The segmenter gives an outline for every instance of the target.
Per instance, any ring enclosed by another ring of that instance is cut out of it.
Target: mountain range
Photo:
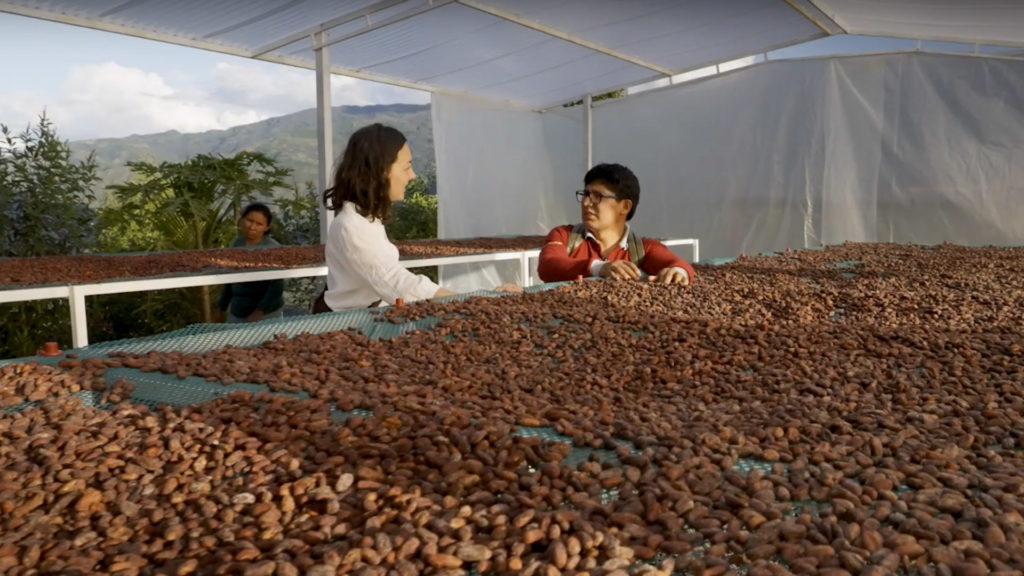
[[[307,181],[317,185],[317,140],[316,109],[310,109],[224,130],[214,130],[198,133],[182,133],[174,131],[146,135],[74,141],[70,142],[73,159],[84,159],[90,151],[94,153],[100,180],[95,186],[97,204],[101,206],[106,196],[106,186],[126,182],[131,178],[131,171],[125,164],[130,161],[179,162],[201,153],[231,156],[244,150],[261,152],[276,160],[280,167],[292,169],[292,183],[302,189]],[[333,151],[335,158],[342,153],[349,136],[360,127],[377,122],[393,126],[404,133],[413,152],[414,171],[423,175],[434,162],[433,137],[429,105],[391,104],[369,106],[341,106],[333,108]]]

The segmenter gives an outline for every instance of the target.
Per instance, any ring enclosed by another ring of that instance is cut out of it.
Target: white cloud
[[[73,140],[86,138],[115,137],[175,130],[191,132],[223,128],[266,118],[259,110],[209,101],[200,92],[171,86],[158,74],[125,67],[113,62],[72,68],[60,94],[53,96],[35,95],[23,92],[10,100],[3,117],[21,118],[18,127],[34,121],[43,110],[54,123],[60,137]]]
[[[314,72],[286,66],[255,62],[233,63],[222,62],[217,64],[213,77],[212,97],[240,103],[259,109],[271,111],[276,115],[316,107],[316,85]],[[429,103],[429,93],[342,76],[333,76],[331,82],[332,102],[333,106],[346,105],[368,105],[400,102],[405,103]]]
[[[4,93],[0,101],[0,120],[17,131],[34,122],[44,109],[54,123],[61,138],[73,140],[143,134],[174,130],[192,132],[227,128],[314,107],[316,102],[314,74],[310,71],[263,63],[218,63],[210,70],[191,73],[173,73],[169,76],[107,62],[71,68],[61,93],[53,95],[24,91]],[[333,105],[362,105],[398,102],[428,103],[430,94],[338,76],[331,79]]]

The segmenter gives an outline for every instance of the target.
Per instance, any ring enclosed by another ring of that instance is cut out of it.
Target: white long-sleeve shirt
[[[330,225],[325,250],[325,257],[328,269],[325,303],[334,311],[350,308],[365,308],[380,300],[391,305],[399,298],[406,302],[431,298],[440,289],[438,285],[425,276],[411,273],[399,263],[399,250],[387,237],[384,225],[379,219],[370,220],[360,214],[353,203],[344,202],[342,208]]]

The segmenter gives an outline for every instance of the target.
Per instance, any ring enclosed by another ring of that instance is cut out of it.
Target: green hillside
[[[125,182],[131,175],[126,163],[134,160],[179,162],[199,153],[231,155],[244,150],[258,151],[276,159],[280,166],[293,169],[293,182],[300,187],[307,181],[317,182],[317,148],[315,108],[229,129],[186,134],[175,131],[146,135],[134,135],[128,137],[74,141],[70,143],[76,157],[81,158],[94,150],[101,180],[96,186],[98,204],[106,197],[105,186]],[[425,173],[425,169],[434,162],[433,138],[429,105],[392,104],[373,106],[342,106],[333,108],[334,138],[334,156],[339,155],[352,132],[365,125],[378,122],[390,125],[402,131],[410,141],[416,173]]]

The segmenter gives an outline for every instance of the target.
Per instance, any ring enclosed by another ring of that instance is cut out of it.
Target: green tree
[[[313,181],[306,181],[304,188],[294,187],[291,195],[284,195],[274,198],[274,218],[271,229],[272,236],[281,244],[314,246],[320,244],[319,216],[320,198]],[[285,280],[285,290],[286,314],[308,312],[311,303],[322,286],[322,278],[296,278]]]
[[[592,97],[592,102],[596,102],[604,100],[617,99],[626,96],[626,89],[619,89],[597,95]],[[582,99],[563,104],[565,108],[583,105],[583,100]]]
[[[320,243],[319,232],[319,196],[312,181],[307,181],[302,190],[297,186],[293,188],[291,196],[283,196],[275,197],[272,203],[276,205],[271,231],[272,236],[280,243],[286,245],[315,245]]]
[[[432,239],[437,237],[437,214],[436,175],[435,167],[431,165],[425,172],[409,183],[407,187],[404,201],[397,203],[392,207],[391,216],[386,225],[389,238],[396,240]]]
[[[259,197],[271,197],[275,189],[285,186],[290,170],[278,167],[274,160],[260,153],[245,151],[230,157],[201,154],[179,163],[164,162],[157,165],[149,162],[130,162],[126,165],[133,171],[133,180],[124,184],[108,186],[112,199],[102,218],[108,243],[112,237],[125,238],[138,244],[126,246],[127,250],[151,250],[219,248],[230,242],[237,232],[236,226],[244,203]]]
[[[0,124],[0,257],[30,257],[88,252],[94,248],[94,211],[89,207],[93,197],[91,186],[97,179],[95,158],[90,154],[84,161],[72,162],[70,144],[59,139],[53,123],[42,113],[37,125],[28,127],[21,134],[14,134],[6,125]],[[69,345],[70,324],[67,300],[58,299],[0,305],[0,358],[32,355],[44,341],[56,341]]]
[[[111,192],[108,206],[103,209],[100,219],[104,227],[101,245],[111,251],[183,250],[227,247],[237,233],[237,225],[244,203],[260,198],[271,198],[275,190],[285,186],[290,170],[278,167],[274,160],[260,153],[244,151],[230,157],[201,154],[179,163],[128,162],[134,178],[128,183],[107,187]],[[202,320],[208,322],[213,318],[209,286],[186,291],[185,302],[175,302],[154,296],[154,306],[171,313],[171,323],[180,325],[182,321]],[[182,317],[197,309],[201,312],[200,318]],[[159,312],[154,317],[164,317]]]
[[[437,237],[437,216],[436,169],[432,163],[422,174],[408,184],[404,200],[392,206],[390,218],[385,225],[390,240],[410,240],[433,239]],[[437,266],[411,269],[412,272],[424,274],[436,282],[439,276]]]
[[[97,181],[95,160],[92,154],[80,162],[71,162],[71,149],[68,143],[59,139],[52,123],[44,113],[40,117],[38,125],[29,127],[19,135],[14,135],[6,125],[0,124],[0,214],[0,256],[23,257],[79,253],[93,248],[95,212],[88,206],[94,198],[91,187]]]

